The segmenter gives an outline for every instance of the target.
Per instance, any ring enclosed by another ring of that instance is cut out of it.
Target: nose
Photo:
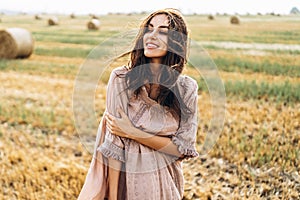
[[[154,29],[149,35],[149,37],[153,39],[157,39],[158,30],[156,29]]]

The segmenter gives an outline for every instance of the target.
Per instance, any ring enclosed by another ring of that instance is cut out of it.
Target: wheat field
[[[199,158],[183,161],[185,179],[184,200],[196,199],[300,199],[300,74],[300,16],[273,16],[269,15],[251,16],[240,16],[241,23],[237,25],[230,24],[228,15],[217,15],[210,21],[206,15],[188,15],[186,18],[192,39],[199,42],[217,66],[219,74],[225,86],[226,98],[224,126],[216,143],[207,154],[201,154]],[[79,193],[89,166],[92,155],[81,140],[75,127],[72,106],[72,97],[76,75],[90,52],[103,41],[115,34],[132,29],[137,27],[144,15],[138,14],[127,15],[113,14],[98,16],[101,23],[100,29],[92,31],[87,29],[86,24],[91,16],[77,16],[73,18],[67,15],[58,16],[60,23],[56,26],[48,26],[47,21],[49,15],[43,13],[38,21],[33,15],[1,15],[0,29],[19,27],[30,30],[35,41],[33,54],[27,59],[0,60],[0,164],[1,168],[0,177],[1,190],[0,199],[76,199]],[[184,73],[196,78],[199,83],[199,99],[198,103],[200,119],[197,141],[198,150],[204,140],[212,118],[212,105],[210,95],[204,81],[197,77],[194,67],[187,66]],[[97,120],[99,121],[105,108],[105,82],[100,82],[96,92],[96,104]],[[124,64],[122,60],[112,62],[112,68]]]

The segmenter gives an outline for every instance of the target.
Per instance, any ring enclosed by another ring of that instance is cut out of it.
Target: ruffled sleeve
[[[105,164],[107,161],[106,157],[112,157],[122,161],[124,158],[122,147],[122,140],[118,137],[110,134],[106,127],[106,121],[104,116],[101,120],[98,128],[93,157],[83,186],[77,200],[104,199],[107,193],[108,187],[107,177],[108,179],[108,166]],[[118,106],[122,108],[126,112],[125,108],[127,107],[128,100],[126,92],[124,92],[125,86],[125,82],[123,77],[126,72],[127,71],[125,67],[119,67],[114,69],[110,76],[107,91],[107,98],[106,111],[116,116],[118,116],[115,108]],[[119,185],[124,185],[124,183],[120,181]]]
[[[198,127],[197,113],[198,95],[198,87],[197,82],[193,79],[187,76],[179,77],[178,86],[179,92],[185,105],[180,107],[182,108],[181,114],[181,118],[179,128],[175,134],[172,138],[172,142],[179,147],[178,148],[179,152],[184,155],[184,158],[190,158],[195,157],[199,155],[195,147],[197,133]]]
[[[120,67],[113,70],[110,76],[109,81],[107,86],[106,101],[106,110],[104,116],[107,112],[119,118],[119,114],[117,112],[117,108],[121,108],[127,114],[127,106],[129,101],[128,98],[128,94],[126,89],[125,78],[127,71],[126,67]],[[109,157],[120,161],[125,162],[125,157],[123,147],[124,149],[124,145],[123,138],[112,134],[106,129],[106,132],[104,142],[97,149],[97,151],[100,151],[105,157]]]

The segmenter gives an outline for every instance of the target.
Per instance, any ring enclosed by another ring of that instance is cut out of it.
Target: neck
[[[158,73],[160,69],[160,64],[158,63],[151,63],[150,66],[151,71],[153,75],[154,75]]]
[[[160,72],[160,63],[151,63],[150,67],[151,73],[152,71],[153,80],[157,80],[158,77]]]

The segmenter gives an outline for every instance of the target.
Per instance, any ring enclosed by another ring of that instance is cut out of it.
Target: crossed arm
[[[160,136],[154,135],[143,131],[133,126],[127,115],[125,114],[123,110],[119,109],[118,110],[118,111],[121,117],[119,118],[113,116],[107,113],[106,115],[107,125],[108,130],[113,134],[121,137],[128,138],[134,140],[139,143],[149,147],[156,150],[179,157],[180,157],[184,156],[178,151],[178,147],[174,144],[172,143],[171,138]]]
[[[117,109],[117,111],[120,115],[120,117],[116,117],[106,112],[105,116],[106,120],[106,126],[110,133],[120,137],[126,138],[134,140],[139,143],[161,152],[176,156],[177,157],[183,157],[183,155],[178,151],[178,147],[172,143],[171,138],[150,134],[139,129],[134,126],[133,125],[128,117],[122,109]],[[119,176],[120,174],[121,162],[113,159],[109,158],[109,188],[109,199],[116,200],[118,193],[118,186],[117,188]]]

